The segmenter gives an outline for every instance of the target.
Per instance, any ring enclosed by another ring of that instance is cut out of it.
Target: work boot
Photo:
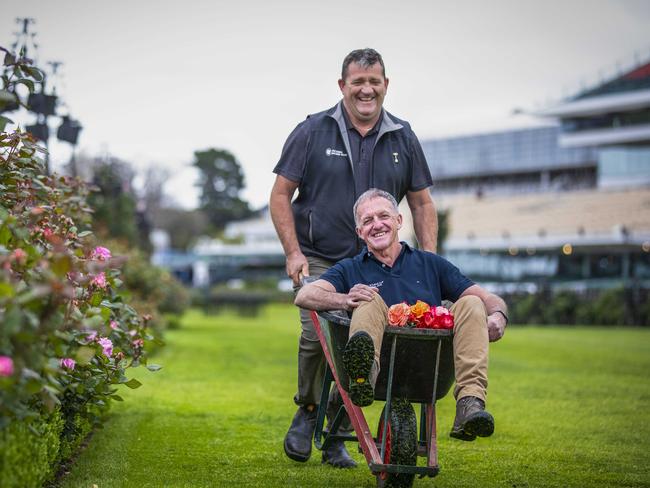
[[[346,448],[343,440],[334,440],[326,449],[322,451],[322,464],[329,464],[337,468],[353,468],[357,466],[357,464],[350,456]]]
[[[450,433],[451,437],[467,441],[473,441],[477,436],[482,437],[487,437],[493,434],[494,428],[494,418],[486,411],[484,402],[479,398],[472,396],[467,396],[457,400],[456,411],[456,415],[453,427]]]
[[[312,447],[312,439],[315,428],[317,411],[313,404],[308,407],[302,406],[298,408],[291,425],[284,439],[284,449],[287,456],[291,459],[300,462],[306,462],[310,458]]]
[[[374,362],[374,345],[372,339],[369,334],[363,331],[359,331],[352,336],[348,341],[343,354],[343,364],[349,377],[349,393],[351,401],[356,405],[362,407],[372,404],[374,399],[374,389],[370,377],[371,370]]]

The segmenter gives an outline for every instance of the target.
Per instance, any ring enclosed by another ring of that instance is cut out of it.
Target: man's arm
[[[271,192],[269,206],[272,220],[283,247],[286,258],[286,273],[293,281],[294,285],[298,285],[302,277],[309,276],[309,269],[306,257],[303,254],[300,249],[296,234],[294,218],[291,206],[291,202],[294,192],[298,187],[298,183],[288,179],[278,174]]]
[[[484,303],[488,317],[487,318],[487,325],[490,342],[498,341],[504,335],[507,322],[506,318],[508,313],[507,306],[503,299],[496,295],[488,292],[478,285],[472,285],[463,292],[461,296],[473,295],[479,297]]]
[[[361,284],[355,285],[347,294],[343,293],[338,293],[333,285],[328,281],[320,279],[305,285],[301,288],[296,296],[294,303],[301,308],[311,310],[321,311],[322,310],[345,310],[349,311],[355,309],[362,301],[370,301],[377,292],[377,288],[371,287]]]
[[[414,228],[417,240],[421,249],[435,253],[437,249],[438,221],[436,209],[428,188],[417,191],[408,192],[406,196],[408,204],[412,214]]]

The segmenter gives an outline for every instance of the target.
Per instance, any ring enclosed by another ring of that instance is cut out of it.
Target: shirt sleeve
[[[348,293],[350,289],[349,283],[343,262],[338,262],[331,267],[323,274],[318,278],[327,281],[334,286],[336,292],[341,293]]]
[[[309,131],[307,127],[307,121],[302,121],[290,134],[285,143],[279,160],[273,171],[275,173],[295,182],[301,182],[307,158],[307,151],[309,140]]]
[[[468,288],[474,284],[474,282],[461,273],[459,269],[450,262],[443,258],[436,256],[438,258],[438,262],[437,266],[440,279],[442,300],[449,300],[453,302],[457,301],[461,294]]]
[[[415,133],[411,131],[410,138],[411,159],[412,163],[411,178],[409,191],[418,191],[433,185],[433,181],[427,161],[420,143]]]

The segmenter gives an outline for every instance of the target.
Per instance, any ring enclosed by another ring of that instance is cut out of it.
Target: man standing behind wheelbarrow
[[[350,378],[349,391],[351,401],[358,406],[366,406],[374,401],[374,382],[378,374],[379,358],[384,330],[387,323],[388,306],[403,302],[414,304],[418,299],[437,307],[443,299],[455,302],[450,311],[454,315],[453,343],[455,378],[456,417],[450,436],[472,442],[477,436],[486,437],[494,432],[494,419],[485,409],[487,388],[488,342],[501,339],[508,321],[506,303],[499,297],[488,292],[468,279],[450,262],[435,254],[413,249],[397,238],[402,221],[395,199],[387,192],[373,188],[360,196],[354,207],[357,234],[367,245],[357,256],[340,261],[315,281],[306,285],[298,292],[295,303],[301,307],[313,310],[347,310],[352,312],[348,342],[343,355],[343,363]]]
[[[286,270],[296,287],[304,276],[317,277],[340,259],[356,255],[363,245],[356,237],[352,207],[357,197],[372,186],[389,192],[399,201],[406,196],[413,218],[416,235],[421,248],[432,252],[436,250],[437,226],[436,212],[428,189],[432,180],[421,146],[408,123],[386,112],[382,107],[388,84],[381,56],[373,48],[352,51],[344,60],[339,85],[344,98],[331,109],[310,116],[296,127],[285,143],[280,160],[274,170],[277,175],[270,199],[271,215],[286,256]],[[301,310],[302,331],[299,346],[298,391],[293,400],[299,407],[284,441],[285,452],[292,459],[303,462],[310,458],[316,415],[315,405],[319,402],[326,362],[308,311]],[[337,467],[352,467],[356,465],[346,450],[343,441],[337,441],[323,452],[323,461]],[[337,412],[340,399],[334,389],[328,412]],[[297,189],[298,197],[291,202]]]

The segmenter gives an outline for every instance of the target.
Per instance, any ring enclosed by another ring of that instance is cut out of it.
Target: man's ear
[[[362,239],[363,239],[362,237],[360,228],[356,227],[355,226],[355,231],[358,237]]]
[[[339,79],[338,81],[338,85],[341,91],[342,91],[345,85],[345,83],[344,79]]]
[[[401,214],[398,214],[397,219],[397,227],[398,231],[400,228],[401,230],[402,224],[403,219]]]

